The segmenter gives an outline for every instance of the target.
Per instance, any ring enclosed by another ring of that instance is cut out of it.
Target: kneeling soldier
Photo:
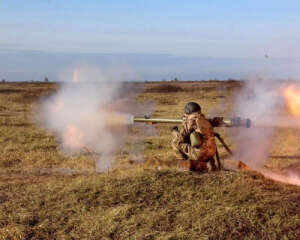
[[[172,147],[176,152],[176,157],[177,155],[179,169],[183,170],[198,171],[207,171],[207,163],[210,163],[210,168],[213,172],[217,169],[215,163],[214,155],[216,154],[216,146],[213,128],[211,124],[205,117],[201,112],[201,108],[200,105],[194,102],[189,102],[185,107],[185,113],[183,121],[183,125],[180,133],[176,126],[172,130]]]

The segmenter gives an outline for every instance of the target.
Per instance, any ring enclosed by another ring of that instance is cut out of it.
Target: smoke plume
[[[96,161],[96,171],[100,172],[105,171],[111,168],[113,162],[114,156],[126,140],[128,129],[128,125],[132,123],[132,115],[138,112],[142,107],[136,103],[135,98],[138,90],[133,91],[131,86],[127,87],[121,81],[114,81],[97,68],[87,67],[82,67],[74,70],[72,74],[72,81],[63,83],[60,89],[52,96],[43,102],[40,111],[42,113],[40,118],[42,125],[56,134],[60,140],[62,149],[66,153],[72,153],[84,150],[101,156]],[[143,105],[144,111],[150,111],[150,107]],[[61,75],[65,78],[71,75],[66,73]]]
[[[248,129],[239,129],[235,136],[237,148],[236,158],[245,163],[253,169],[261,172],[266,176],[279,181],[293,184],[300,185],[300,174],[294,171],[274,171],[265,168],[271,149],[275,146],[276,142],[275,134],[278,129],[287,127],[292,128],[300,128],[300,119],[295,116],[288,111],[287,110],[288,99],[286,97],[286,90],[290,87],[290,83],[285,83],[264,79],[260,79],[258,80],[250,80],[246,81],[245,85],[241,92],[237,96],[235,107],[235,114],[244,117],[249,117],[252,121],[252,127]],[[296,142],[292,142],[289,144],[297,144]]]

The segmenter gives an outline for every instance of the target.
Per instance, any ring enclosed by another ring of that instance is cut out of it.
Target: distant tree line
[[[49,81],[48,77],[45,77],[43,82],[48,83]],[[30,80],[28,81],[24,81],[27,82],[39,82],[40,84],[41,81]],[[2,78],[1,83],[6,83],[7,82],[6,79]]]

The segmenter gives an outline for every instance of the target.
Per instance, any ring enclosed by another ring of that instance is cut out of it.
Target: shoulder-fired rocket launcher
[[[208,120],[212,125],[214,127],[241,127],[250,128],[251,126],[251,120],[248,118],[242,118],[238,117],[230,118],[219,117],[216,117],[212,118],[208,118]],[[134,123],[138,123],[139,122],[149,124],[166,123],[179,124],[183,122],[183,118],[181,119],[156,118],[151,118],[146,116],[144,117],[132,117],[132,122]],[[214,134],[217,139],[218,139],[229,154],[232,155],[233,153],[229,147],[218,133],[215,132]],[[218,169],[222,169],[218,151],[217,149],[216,153],[216,157],[218,165]],[[245,165],[244,163],[240,162],[239,161],[239,166]]]
[[[250,128],[251,126],[251,120],[248,118],[242,118],[238,117],[230,118],[219,117],[215,117],[213,118],[209,118],[208,120],[212,125],[214,127],[241,127]],[[151,118],[147,116],[143,117],[133,117],[133,122],[139,122],[149,124],[165,123],[169,123],[178,124],[183,122],[183,119],[179,119],[159,118]]]

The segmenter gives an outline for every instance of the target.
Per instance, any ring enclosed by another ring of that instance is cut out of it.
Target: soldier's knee
[[[207,171],[207,163],[202,161],[192,161],[192,170],[197,171],[202,171],[200,172]]]

